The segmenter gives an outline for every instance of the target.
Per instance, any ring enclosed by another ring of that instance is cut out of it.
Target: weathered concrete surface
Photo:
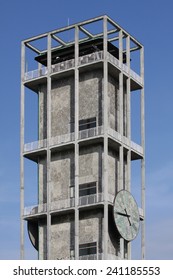
[[[52,82],[51,100],[51,133],[52,137],[58,136],[74,132],[74,77],[70,76]],[[74,158],[74,149],[64,150],[52,153],[51,160],[51,202],[62,204],[62,201],[69,201],[74,195],[74,177],[75,173]],[[100,68],[96,70],[88,72],[84,72],[80,74],[79,90],[79,119],[85,119],[95,117],[97,126],[102,126],[103,105],[102,101],[103,89],[103,72]],[[70,259],[74,254],[74,213],[66,214],[52,218],[51,233],[51,259]],[[79,184],[92,182],[96,182],[97,193],[102,193],[104,189],[103,180],[103,145],[98,143],[80,147],[79,158]],[[93,242],[97,242],[97,247],[98,253],[102,253],[103,247],[103,209],[94,210],[87,210],[80,212],[79,231],[79,244]],[[118,118],[119,114],[118,97],[118,85],[116,79],[109,75],[108,84],[108,115],[109,127],[117,131],[118,127]],[[115,196],[118,184],[119,160],[118,152],[109,148],[108,161],[108,191],[112,198]],[[46,85],[40,86],[39,101],[39,133],[40,139],[46,138]],[[39,203],[46,203],[46,158],[40,158],[39,163]],[[39,258],[44,259],[46,255],[46,222],[39,222]],[[111,225],[109,228],[108,253],[118,255],[119,251],[119,238],[114,234],[115,226]],[[127,173],[124,167],[124,176]]]

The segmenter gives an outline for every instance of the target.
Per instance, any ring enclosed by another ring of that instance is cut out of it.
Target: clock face
[[[139,213],[137,204],[131,193],[125,190],[120,190],[117,194],[114,201],[113,211],[114,219],[117,229],[120,234],[125,240],[130,241],[134,239],[137,235],[139,230]]]

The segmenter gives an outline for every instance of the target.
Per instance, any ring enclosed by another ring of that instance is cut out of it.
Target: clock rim
[[[114,223],[119,234],[122,238],[128,242],[130,242],[134,240],[137,236],[139,232],[140,225],[140,221],[139,210],[138,205],[135,198],[134,197],[130,191],[123,189],[119,191],[118,191],[115,196],[113,202],[113,207],[112,211],[113,213],[113,217]],[[137,207],[138,215],[139,218],[138,223],[138,229],[136,234],[135,237],[134,237],[130,239],[123,238],[125,237],[123,236],[122,235],[119,230],[116,223],[114,213],[114,209],[115,203],[117,196],[120,192],[126,192],[130,194],[130,195],[134,200]]]

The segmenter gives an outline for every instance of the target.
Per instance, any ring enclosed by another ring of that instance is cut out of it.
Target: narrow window
[[[96,194],[96,182],[92,182],[88,183],[79,185],[79,197],[85,196],[89,195]]]
[[[79,120],[79,131],[88,129],[96,127],[96,117],[93,117],[91,118]]]
[[[93,242],[91,243],[80,244],[79,247],[79,256],[83,256],[95,254],[97,253],[97,243],[95,242]]]

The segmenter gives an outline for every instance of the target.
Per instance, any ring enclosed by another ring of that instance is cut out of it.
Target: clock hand
[[[129,218],[131,216],[127,214],[127,212],[126,207],[124,210],[125,212],[130,225],[131,227],[131,223]]]
[[[116,214],[118,214],[122,216],[124,216],[128,218],[131,216],[126,213],[124,213],[116,211]]]

